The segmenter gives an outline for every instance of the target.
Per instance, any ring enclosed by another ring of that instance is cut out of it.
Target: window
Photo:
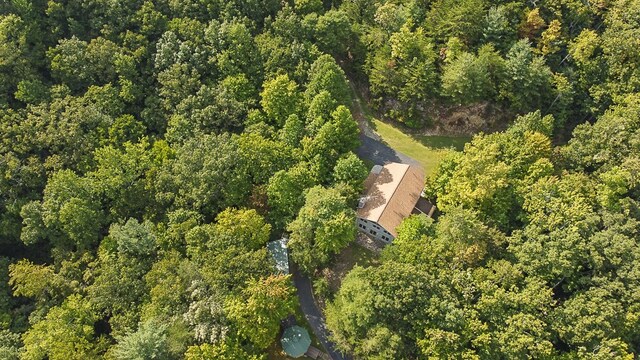
[[[375,235],[373,236],[377,235],[377,232],[373,230],[370,230],[370,234]]]

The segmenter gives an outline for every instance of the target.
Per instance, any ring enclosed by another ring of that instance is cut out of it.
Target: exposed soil
[[[364,235],[358,232],[355,242],[343,250],[336,257],[331,266],[322,270],[320,276],[327,280],[330,293],[334,294],[338,291],[345,276],[352,270],[354,266],[359,265],[364,267],[378,264],[378,257],[382,249],[382,245],[370,239]],[[325,298],[316,293],[316,300],[323,310],[327,302]]]
[[[459,136],[471,136],[480,132],[490,133],[506,129],[510,120],[515,117],[498,106],[485,102],[468,105],[423,104],[419,105],[425,126],[418,129],[411,129],[384,115],[390,110],[397,109],[401,106],[399,102],[393,99],[384,99],[381,106],[377,109],[376,114],[379,118],[400,126],[408,132],[420,135]],[[352,85],[363,100],[371,105],[371,98],[367,87],[362,85],[351,82]]]
[[[425,135],[456,135],[469,136],[481,132],[489,133],[503,130],[507,127],[510,116],[503,111],[486,102],[463,106],[444,106],[428,108],[424,110],[425,117],[432,119],[433,127],[422,129],[418,133]]]

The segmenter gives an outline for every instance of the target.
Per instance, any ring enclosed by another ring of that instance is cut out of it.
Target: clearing
[[[436,136],[414,135],[406,134],[396,127],[375,118],[369,116],[369,122],[372,128],[388,146],[418,161],[424,169],[427,176],[431,175],[439,163],[451,149],[461,151],[466,143],[470,141],[470,137],[442,136]]]
[[[351,81],[350,86],[352,91],[353,103],[352,112],[365,136],[376,140],[380,140],[392,149],[418,161],[422,166],[427,177],[432,174],[441,160],[445,157],[447,153],[453,149],[459,151],[463,150],[465,144],[472,139],[468,136],[416,135],[406,133],[396,126],[379,120],[356,89],[355,85]]]

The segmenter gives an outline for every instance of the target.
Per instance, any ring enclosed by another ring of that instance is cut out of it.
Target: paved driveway
[[[417,161],[395,150],[383,143],[378,135],[371,129],[365,116],[359,99],[354,96],[354,105],[352,109],[352,114],[359,124],[361,145],[356,151],[357,154],[360,158],[368,160],[378,165],[383,165],[390,162],[396,162],[413,165],[419,165]],[[329,355],[334,360],[350,360],[351,358],[347,355],[343,355],[335,349],[335,344],[329,340],[329,334],[325,324],[324,317],[317,305],[313,296],[312,286],[309,278],[304,275],[294,266],[292,266],[292,271],[294,283],[296,288],[301,308],[315,335],[322,344]]]
[[[313,332],[321,343],[329,355],[334,360],[348,360],[350,357],[343,355],[335,349],[335,344],[328,339],[329,334],[324,321],[324,318],[320,310],[317,306],[312,293],[312,286],[309,278],[303,275],[299,270],[292,266],[294,283],[296,288],[301,308]]]
[[[361,146],[356,151],[356,153],[360,158],[368,160],[377,165],[383,165],[390,162],[394,162],[412,165],[419,165],[419,163],[414,159],[391,148],[382,142],[368,136],[362,131],[360,136]]]

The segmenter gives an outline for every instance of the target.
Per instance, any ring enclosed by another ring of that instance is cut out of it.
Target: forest
[[[380,117],[412,134],[451,127],[474,137],[461,151],[450,151],[426,181],[424,195],[440,209],[437,217],[411,216],[400,225],[397,238],[383,250],[376,265],[353,267],[326,301],[326,325],[337,348],[355,359],[636,359],[640,350],[640,0],[79,0],[4,0],[0,8],[0,360],[273,359],[282,319],[300,310],[291,276],[278,273],[265,244],[288,235],[290,260],[303,273],[316,278],[356,236],[355,211],[371,163],[355,154],[361,142],[353,95],[366,101]],[[446,116],[455,111],[482,118],[492,126],[472,126]]]

